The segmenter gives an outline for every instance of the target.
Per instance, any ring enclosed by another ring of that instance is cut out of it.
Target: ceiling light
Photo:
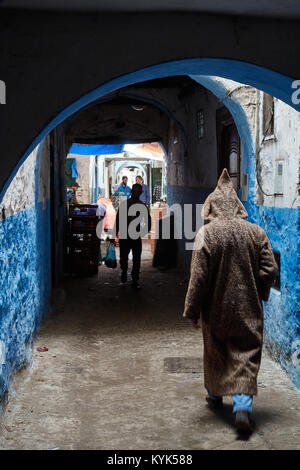
[[[131,104],[131,108],[136,111],[143,111],[145,108],[145,106],[138,104]]]

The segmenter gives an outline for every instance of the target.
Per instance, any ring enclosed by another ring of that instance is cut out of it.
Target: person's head
[[[117,192],[119,187],[119,185],[118,184],[114,184],[112,187],[112,191],[115,192]]]
[[[135,199],[139,199],[139,198],[142,193],[142,186],[139,184],[135,184],[132,186],[131,197],[131,198]]]
[[[79,187],[78,183],[76,182],[74,182],[71,187],[74,191],[77,191]]]
[[[136,178],[136,183],[142,185],[143,183],[143,178],[139,175],[137,175]]]
[[[123,176],[122,179],[122,183],[125,187],[127,185],[128,181],[128,177],[127,176]]]

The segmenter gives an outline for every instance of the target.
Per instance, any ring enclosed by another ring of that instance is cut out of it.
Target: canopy
[[[122,153],[124,148],[124,145],[89,145],[77,144],[73,144],[70,149],[69,154],[80,155],[109,155]]]

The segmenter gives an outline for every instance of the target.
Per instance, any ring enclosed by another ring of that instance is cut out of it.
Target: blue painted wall
[[[270,240],[274,251],[279,252],[281,256],[281,285],[280,292],[272,288],[268,302],[264,302],[265,328],[265,342],[273,356],[284,368],[290,376],[292,381],[300,392],[300,372],[297,367],[297,363],[293,363],[292,358],[293,354],[300,345],[296,346],[295,341],[300,339],[300,260],[299,256],[300,248],[300,237],[299,210],[295,209],[278,208],[252,205],[254,204],[245,204],[249,216],[248,220],[257,224],[264,228]]]
[[[7,390],[11,374],[29,361],[31,356],[31,342],[34,333],[40,324],[43,315],[48,312],[51,282],[50,261],[50,200],[43,210],[43,203],[38,201],[38,181],[39,165],[42,152],[42,143],[36,157],[35,180],[35,204],[28,209],[20,212],[0,222],[0,270],[1,274],[0,281],[0,340],[4,341],[6,348],[6,363],[0,367],[0,397],[1,399]]]

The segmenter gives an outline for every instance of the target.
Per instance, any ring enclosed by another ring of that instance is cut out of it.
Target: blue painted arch
[[[67,107],[48,123],[33,141],[19,161],[18,164],[6,182],[0,194],[0,202],[19,168],[37,145],[57,126],[72,115],[89,104],[107,94],[133,84],[153,79],[168,77],[176,75],[188,75],[192,77],[196,77],[217,76],[237,81],[260,89],[280,99],[296,109],[300,111],[300,104],[293,104],[292,99],[294,79],[280,74],[271,70],[248,63],[236,60],[226,59],[198,58],[200,59],[188,59],[175,61],[154,65],[111,80],[86,94]]]

